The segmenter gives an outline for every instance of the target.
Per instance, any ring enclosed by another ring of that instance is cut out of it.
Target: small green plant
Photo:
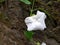
[[[32,40],[32,39],[34,32],[32,31],[24,31],[24,34],[28,40]]]
[[[29,31],[24,31],[24,34],[28,40],[31,40],[34,33],[35,32]]]
[[[32,3],[28,0],[18,0],[26,4],[30,4]]]
[[[24,31],[24,34],[29,41],[30,39],[30,41],[34,39],[32,39],[34,32],[32,31]],[[32,13],[35,0],[32,0],[33,3],[32,4],[31,13],[30,11],[30,16],[35,15],[33,14]],[[25,3],[26,4],[31,4],[31,2],[27,0],[19,0]]]

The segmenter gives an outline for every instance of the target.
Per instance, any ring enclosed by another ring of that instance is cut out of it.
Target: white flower
[[[46,45],[46,43],[42,42],[42,44],[40,45]]]
[[[38,11],[37,10],[37,14],[26,18],[25,20],[26,26],[27,24],[27,29],[28,31],[37,30],[44,30],[46,28],[45,21],[46,17],[45,13]]]

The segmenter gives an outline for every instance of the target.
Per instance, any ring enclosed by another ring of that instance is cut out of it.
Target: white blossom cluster
[[[27,26],[27,30],[29,31],[36,30],[44,30],[46,27],[45,21],[46,17],[45,13],[40,11],[37,11],[37,14],[29,17],[25,18],[25,22]]]

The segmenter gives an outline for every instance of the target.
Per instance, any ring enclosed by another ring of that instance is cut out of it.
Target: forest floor
[[[35,45],[31,43],[33,42],[28,41],[25,36],[24,33],[24,31],[28,30],[27,29],[26,25],[25,24],[24,19],[29,16],[30,8],[31,10],[31,5],[27,5],[23,3],[18,1],[19,0],[8,0],[4,2],[2,2],[4,3],[0,5],[0,45]],[[45,10],[55,19],[51,21],[50,20],[49,18],[48,20],[48,16],[46,20],[47,29],[46,29],[43,31],[38,31],[40,30],[34,31],[35,33],[33,37],[34,41],[45,42],[48,44],[46,45],[60,45],[60,1],[54,0],[56,1],[52,0],[48,0],[50,1],[44,0],[36,0],[34,8],[39,8],[37,7],[44,8],[44,10]]]

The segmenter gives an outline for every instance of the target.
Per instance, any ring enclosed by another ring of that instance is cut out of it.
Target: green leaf
[[[36,45],[40,45],[40,42],[37,42]]]
[[[24,31],[24,34],[28,40],[31,40],[34,33],[35,32],[29,31]]]
[[[19,0],[22,2],[26,4],[30,4],[32,3],[28,0]]]

